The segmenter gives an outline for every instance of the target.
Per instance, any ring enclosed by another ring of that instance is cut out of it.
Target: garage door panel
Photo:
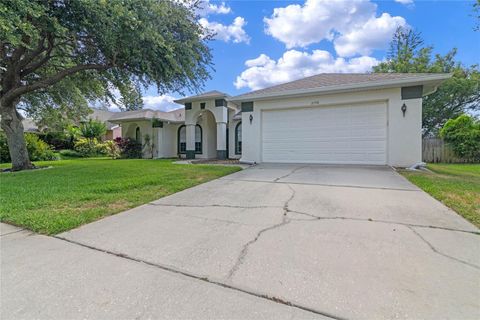
[[[382,164],[386,164],[386,106],[383,102],[370,105],[365,105],[334,107],[318,107],[268,111],[264,111],[262,115],[262,146],[263,162],[293,162]]]

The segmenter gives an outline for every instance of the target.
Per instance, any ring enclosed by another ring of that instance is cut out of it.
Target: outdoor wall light
[[[401,110],[403,113],[403,117],[405,117],[405,114],[407,110],[407,107],[405,103],[404,103],[401,108]]]
[[[253,119],[253,115],[251,113],[249,117],[250,124],[252,124]]]

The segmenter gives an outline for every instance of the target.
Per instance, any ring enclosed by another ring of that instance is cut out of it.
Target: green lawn
[[[480,227],[480,164],[429,164],[428,167],[433,173],[403,171],[402,174],[413,183],[439,200],[477,226]]]
[[[181,165],[172,163],[172,160],[123,160],[96,159],[77,159],[46,162],[36,162],[37,165],[49,165],[54,167],[48,169],[9,173],[0,173],[0,221],[9,223],[45,234],[56,234],[145,203],[202,183],[240,170],[238,167],[199,165]],[[5,168],[10,166],[3,163],[0,167]]]

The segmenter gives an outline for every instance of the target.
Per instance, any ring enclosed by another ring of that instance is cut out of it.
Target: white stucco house
[[[144,151],[144,156],[156,158],[173,157],[218,159],[233,158],[246,162],[313,163],[387,165],[405,167],[421,161],[421,142],[422,97],[434,92],[443,81],[449,78],[452,74],[428,74],[375,73],[371,74],[321,74],[232,97],[217,90],[176,100],[183,108],[170,112],[146,110],[119,113],[111,118],[109,122],[118,123],[122,128],[122,136],[136,139],[142,143],[147,134],[153,143],[153,148]]]

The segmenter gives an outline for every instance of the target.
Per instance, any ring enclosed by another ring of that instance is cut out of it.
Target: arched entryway
[[[186,124],[179,127],[177,134],[177,149],[180,154],[185,154],[187,158],[191,159],[195,158],[212,159],[216,158],[217,152],[217,125],[214,114],[208,110],[202,110],[193,115]]]
[[[124,137],[132,139],[140,142],[141,144],[142,140],[142,134],[140,126],[136,123],[130,123],[122,127],[126,128]]]
[[[217,135],[217,131],[215,118],[212,112],[208,110],[203,110],[199,112],[196,118],[195,131],[195,142],[194,146],[195,150],[195,158],[201,158],[212,159],[216,157]]]

